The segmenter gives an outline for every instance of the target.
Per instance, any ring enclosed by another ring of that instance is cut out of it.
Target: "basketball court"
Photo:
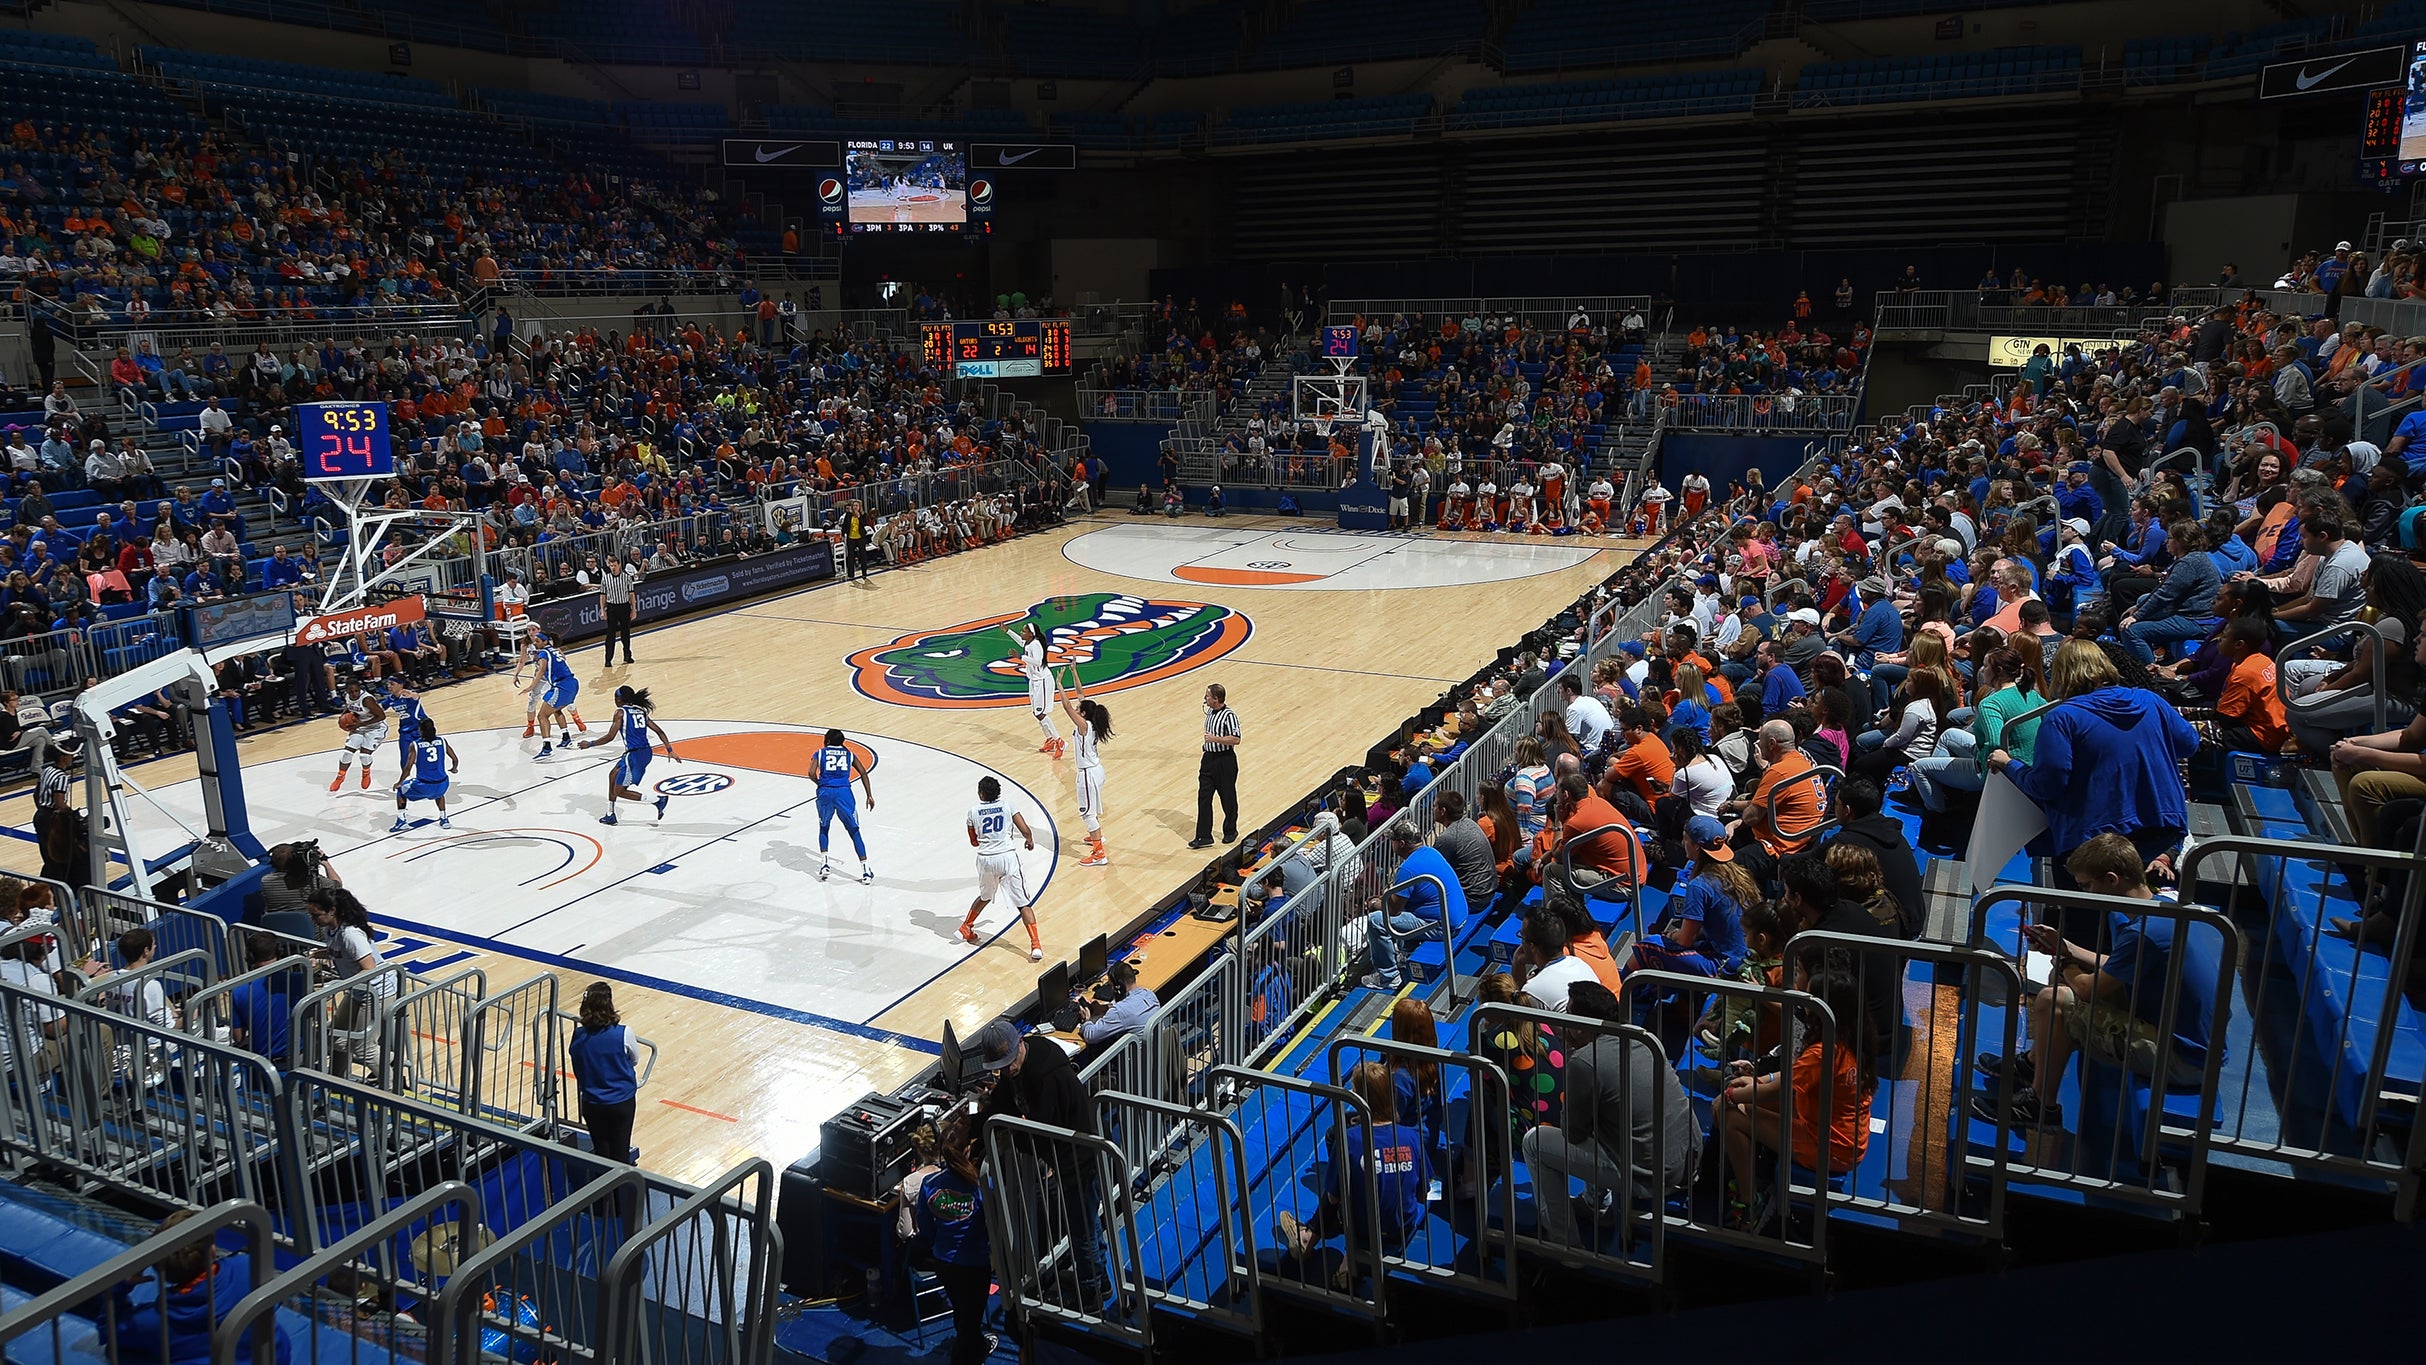
[[[1212,854],[1191,849],[1203,686],[1222,682],[1244,723],[1240,787],[1243,824],[1267,820],[1614,567],[1633,544],[1350,534],[1282,518],[1146,523],[1105,516],[851,584],[832,583],[642,633],[638,663],[602,674],[594,648],[575,656],[593,735],[619,682],[649,687],[678,757],[654,759],[646,785],[671,797],[666,818],[626,802],[618,827],[601,826],[610,747],[536,760],[537,740],[522,740],[523,704],[500,674],[431,692],[427,709],[462,757],[447,831],[421,803],[408,830],[391,836],[396,744],[382,749],[371,787],[328,792],[342,735],[322,720],[244,739],[239,750],[252,826],[265,843],[317,837],[384,932],[383,952],[422,971],[478,965],[499,985],[554,970],[568,1002],[592,979],[611,980],[628,1023],[661,1049],[636,1138],[651,1168],[695,1178],[752,1153],[785,1162],[814,1146],[818,1122],[869,1089],[890,1089],[931,1061],[945,1020],[965,1035],[1032,990],[1038,971],[1008,905],[990,906],[977,949],[953,935],[976,887],[963,820],[980,777],[994,773],[1037,836],[1024,861],[1050,965],[1096,934],[1119,929],[1203,868]],[[1005,626],[1032,620],[1113,714],[1116,736],[1105,746],[1108,868],[1080,868],[1060,844],[1078,831],[1070,762],[1041,755]],[[836,878],[821,882],[809,758],[832,725],[873,758],[874,807],[860,811],[876,880],[862,887],[846,835],[834,827]],[[191,758],[134,766],[158,807],[137,798],[133,823],[156,847],[176,843],[201,806]],[[0,819],[20,833],[31,823],[29,797],[0,802]],[[35,849],[17,838],[0,861],[30,872]]]
[[[850,219],[856,222],[929,223],[962,224],[966,219],[966,191],[959,189],[948,189],[917,185],[888,185],[880,188],[852,189],[848,194]]]

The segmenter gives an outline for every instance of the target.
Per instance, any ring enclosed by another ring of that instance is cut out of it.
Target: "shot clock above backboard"
[[[386,402],[321,402],[297,405],[298,449],[306,481],[379,478],[394,474],[394,459],[390,439]]]
[[[1323,355],[1329,359],[1351,360],[1358,357],[1360,339],[1358,329],[1353,325],[1328,325],[1323,328]]]

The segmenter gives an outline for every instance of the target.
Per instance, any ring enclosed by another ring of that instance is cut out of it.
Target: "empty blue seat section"
[[[1304,103],[1246,106],[1233,109],[1215,133],[1216,140],[1227,142],[1265,142],[1400,135],[1412,132],[1415,121],[1431,110],[1431,97],[1420,92],[1398,95]]]
[[[1979,51],[1806,64],[1802,69],[1797,89],[1805,104],[1851,105],[2025,94],[2078,89],[2081,75],[2081,51],[2078,45],[2034,45]]]
[[[1695,57],[1735,57],[1757,40],[1771,7],[1769,0],[1638,0],[1620,5],[1601,0],[1537,0],[1512,20],[1502,43],[1506,71],[1515,72],[1552,71]]]
[[[1764,73],[1755,67],[1722,71],[1682,73],[1588,81],[1478,87],[1467,92],[1450,120],[1451,128],[1480,128],[1747,113],[1762,87]]]
[[[1357,60],[1433,56],[1482,39],[1485,9],[1477,0],[1312,0],[1288,7],[1286,21],[1256,44],[1246,64],[1258,68],[1322,65]]]

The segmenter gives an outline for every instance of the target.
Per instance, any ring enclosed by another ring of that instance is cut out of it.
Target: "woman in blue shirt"
[[[1349,1165],[1344,1172],[1334,1160],[1324,1162],[1318,1212],[1311,1221],[1283,1211],[1274,1220],[1284,1258],[1304,1265],[1321,1242],[1332,1236],[1343,1236],[1345,1258],[1330,1278],[1334,1287],[1351,1288],[1358,1277],[1357,1263],[1374,1252],[1401,1249],[1425,1219],[1432,1174],[1420,1127],[1386,1119],[1396,1114],[1392,1068],[1382,1061],[1359,1063],[1348,1076],[1348,1088],[1360,1099],[1367,1122],[1348,1133]],[[1369,1172],[1376,1188],[1379,1222],[1376,1228],[1363,1228],[1362,1183]]]
[[[636,1109],[639,1051],[615,1009],[609,984],[600,980],[587,987],[579,1007],[579,1020],[568,1045],[569,1060],[581,1094],[582,1117],[597,1155],[619,1162],[632,1161],[631,1136]]]
[[[913,1210],[913,1225],[931,1258],[951,1309],[955,1333],[950,1365],[977,1365],[991,1355],[997,1339],[982,1329],[992,1280],[989,1237],[971,1121],[964,1113],[949,1120],[939,1135],[936,1156],[942,1168],[921,1182]]]

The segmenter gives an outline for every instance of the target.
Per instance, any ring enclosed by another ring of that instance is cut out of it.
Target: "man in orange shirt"
[[[1783,720],[1768,720],[1759,729],[1757,745],[1765,769],[1751,796],[1726,803],[1722,810],[1737,817],[1728,825],[1729,838],[1744,869],[1764,886],[1773,881],[1777,865],[1783,858],[1808,849],[1824,812],[1818,783],[1795,780],[1813,770],[1812,761],[1797,748],[1793,724]]]
[[[1621,783],[1642,801],[1642,809],[1634,818],[1648,820],[1652,804],[1668,793],[1674,774],[1674,760],[1645,710],[1637,704],[1623,707],[1618,718],[1622,748],[1603,779],[1604,787],[1614,795]]]
[[[1562,776],[1557,787],[1557,806],[1563,816],[1549,855],[1540,860],[1539,867],[1545,900],[1566,899],[1579,904],[1586,898],[1630,902],[1649,867],[1632,823],[1593,789],[1588,778],[1579,772]],[[1565,863],[1571,863],[1577,875],[1570,881]],[[1592,836],[1592,831],[1607,826],[1617,827]]]
[[[2287,719],[2278,690],[2276,661],[2264,653],[2265,627],[2257,621],[2241,617],[2227,625],[2220,644],[2231,665],[2225,685],[2216,704],[2216,715],[2224,723],[2217,738],[2228,749],[2270,754],[2281,753],[2289,737]]]

